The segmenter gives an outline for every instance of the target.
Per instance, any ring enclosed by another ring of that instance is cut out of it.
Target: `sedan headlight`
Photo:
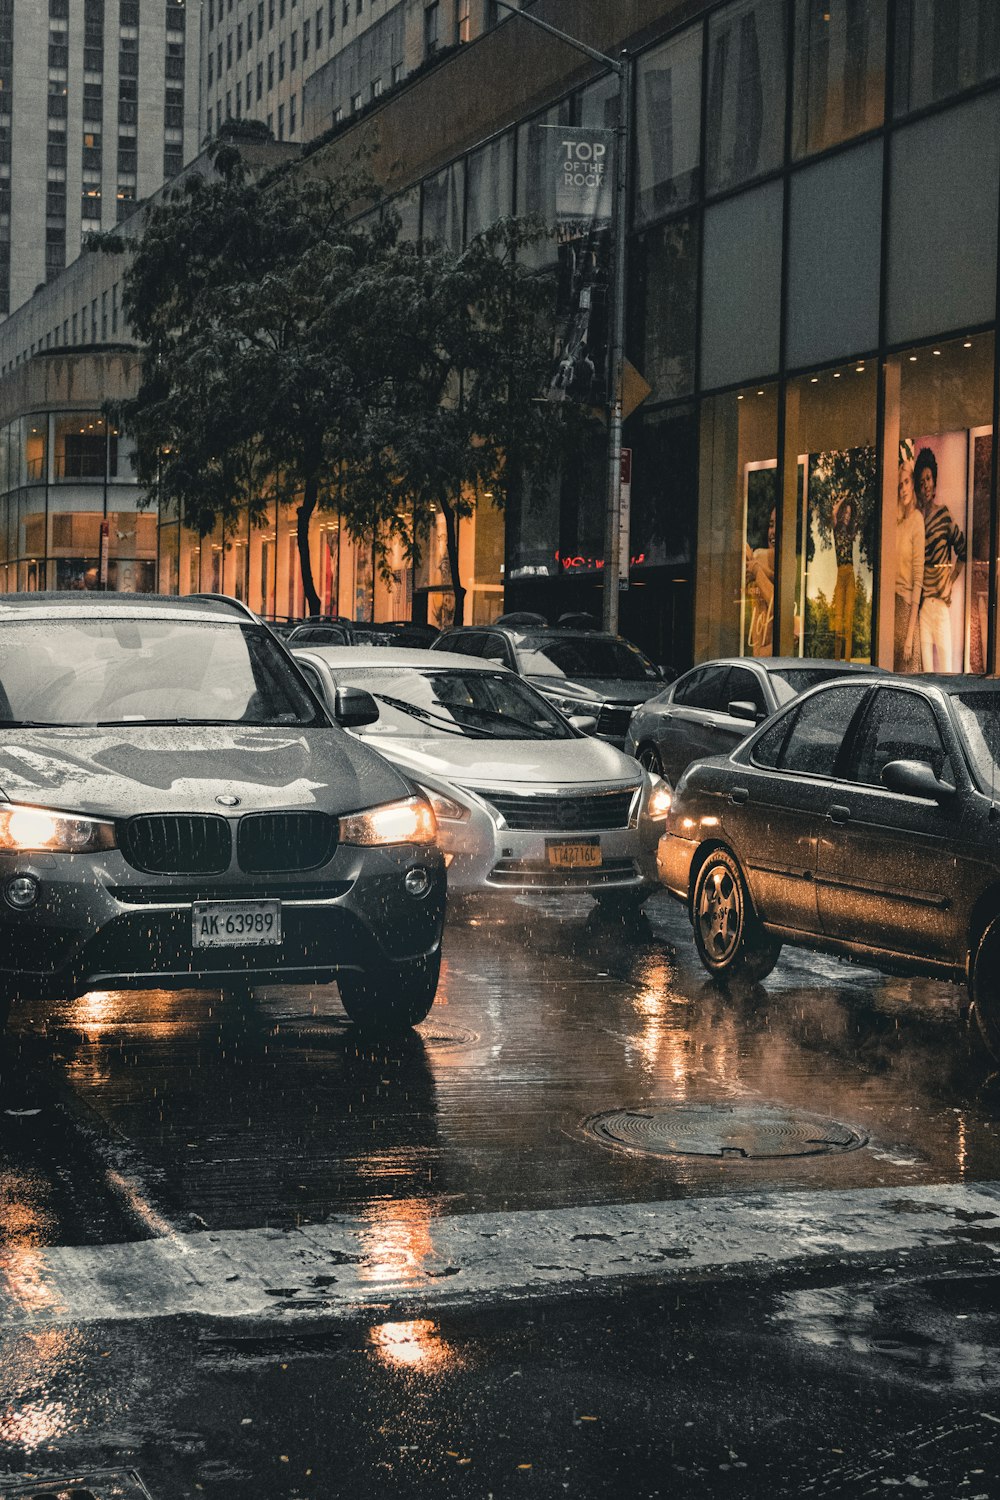
[[[361,812],[341,817],[339,821],[339,841],[344,844],[365,846],[407,844],[429,844],[435,841],[437,830],[435,814],[429,802],[420,797],[410,797]]]
[[[457,801],[432,788],[421,785],[421,790],[431,804],[437,820],[441,822],[467,822],[471,815],[470,809]]]
[[[662,821],[666,819],[671,809],[672,803],[672,792],[665,780],[654,773],[650,773],[651,786],[646,801],[645,816],[652,821]]]
[[[9,805],[0,809],[0,850],[19,852],[63,852],[86,853],[117,847],[113,823],[27,806]]]

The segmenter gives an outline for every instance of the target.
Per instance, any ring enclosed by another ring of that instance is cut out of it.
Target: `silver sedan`
[[[636,908],[656,889],[656,847],[671,801],[664,783],[614,747],[583,732],[588,725],[568,720],[528,684],[497,664],[439,651],[315,647],[294,651],[296,661],[324,703],[333,703],[338,687],[360,687],[373,694],[379,709],[378,721],[354,731],[424,789],[435,808],[448,871],[449,897],[469,898],[537,891],[583,891],[613,910]]]

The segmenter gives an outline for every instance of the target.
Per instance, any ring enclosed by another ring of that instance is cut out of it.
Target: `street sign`
[[[619,514],[619,589],[623,591],[628,589],[629,583],[630,556],[630,518],[632,463],[632,449],[628,447],[621,447]]]
[[[652,392],[652,388],[635,366],[626,358],[623,363],[621,388],[622,404],[622,420],[626,420],[648,397]]]

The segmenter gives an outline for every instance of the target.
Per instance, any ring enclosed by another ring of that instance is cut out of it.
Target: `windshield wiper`
[[[380,693],[373,693],[373,697],[389,706],[420,720],[434,724],[447,732],[464,736],[493,738],[489,731],[476,729],[472,726],[459,724],[404,700]]]
[[[57,721],[39,721],[28,719],[12,719],[0,721],[0,729],[23,728],[27,727],[38,728],[67,728],[88,727],[74,722],[69,723]]]
[[[516,738],[532,738],[547,739],[557,737],[546,733],[534,724],[493,710],[489,710],[475,705],[461,705],[461,712],[476,714],[495,722],[507,729],[519,728],[527,733],[512,736]]]

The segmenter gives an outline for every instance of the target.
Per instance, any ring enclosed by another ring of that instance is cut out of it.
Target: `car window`
[[[955,784],[954,768],[948,753],[931,703],[920,693],[895,689],[880,689],[875,695],[865,714],[844,772],[845,778],[868,785],[882,786],[882,770],[888,763],[898,760],[915,760],[928,763],[939,779]]]
[[[802,694],[812,687],[840,676],[850,675],[843,667],[833,663],[825,664],[785,667],[779,671],[773,670],[769,671],[769,679],[779,703],[789,702],[794,696]]]
[[[779,769],[810,775],[832,776],[850,724],[868,689],[863,683],[820,692],[805,699],[794,713],[794,720],[781,752]]]
[[[728,666],[713,665],[702,668],[698,682],[688,690],[682,702],[686,706],[702,710],[723,713],[727,712],[729,699],[727,691],[730,670]]]
[[[704,675],[704,668],[695,668],[678,679],[672,688],[671,701],[680,706],[686,706],[692,704],[692,694],[695,694]]]
[[[994,797],[1000,789],[1000,696],[993,690],[964,690],[951,695],[951,703],[960,726],[981,788]]]
[[[728,682],[726,686],[726,697],[727,703],[736,701],[752,703],[755,709],[761,713],[769,712],[762,684],[756,674],[747,668],[733,666],[730,670]]]
[[[480,654],[486,659],[493,661],[505,666],[510,666],[510,656],[507,643],[503,636],[491,632],[485,636],[485,644]]]
[[[768,769],[777,769],[785,741],[795,717],[793,713],[783,715],[772,724],[755,740],[750,752],[750,759],[752,764]]]
[[[445,649],[462,654],[473,656],[479,656],[483,640],[482,632],[471,631],[463,632],[447,637]]]
[[[325,699],[320,675],[312,665],[297,658],[297,664],[302,674],[306,679],[310,686],[322,700]]]
[[[588,633],[576,635],[544,635],[527,634],[521,638],[520,645],[523,669],[527,674],[574,678],[606,678],[633,681],[660,680],[660,671],[636,646],[622,638]]]
[[[0,721],[71,725],[143,723],[237,723],[303,725],[325,722],[275,638],[266,627],[197,621],[179,616],[171,618],[127,617],[77,617],[5,623],[0,641]]]
[[[515,674],[485,669],[441,668],[395,666],[383,669],[370,665],[363,668],[336,667],[336,683],[356,685],[370,691],[379,706],[380,720],[365,729],[367,734],[410,737],[437,733],[475,738],[508,739],[572,739],[575,733],[547,700]]]

